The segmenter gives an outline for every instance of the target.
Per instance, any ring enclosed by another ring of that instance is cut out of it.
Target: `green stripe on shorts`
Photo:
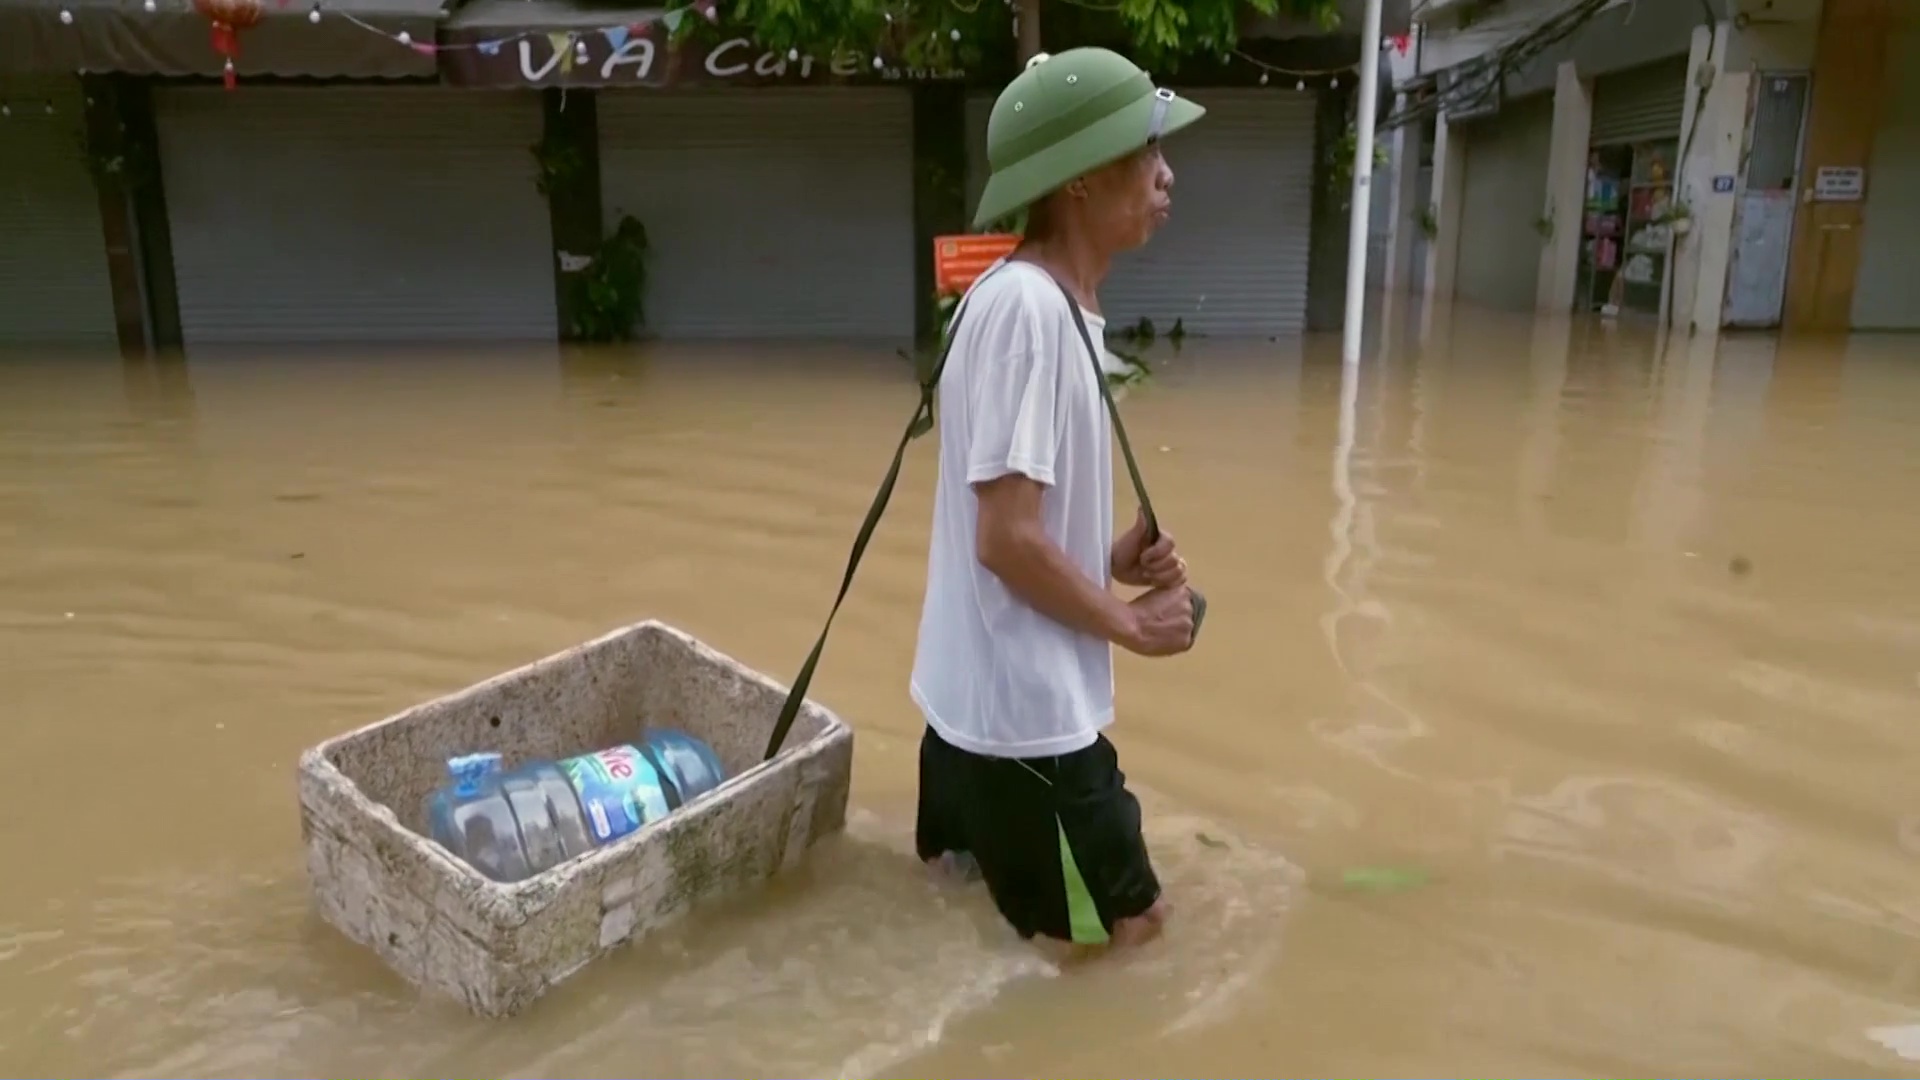
[[[1067,902],[1071,939],[1073,943],[1085,945],[1103,945],[1109,943],[1110,937],[1101,920],[1095,903],[1079,870],[1062,823],[1056,818],[1056,828],[1058,833],[1065,895]]]

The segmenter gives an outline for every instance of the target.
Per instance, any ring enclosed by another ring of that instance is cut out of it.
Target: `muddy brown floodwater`
[[[180,1076],[1575,1075],[1912,1075],[1920,1028],[1920,354],[1913,340],[1663,342],[1634,328],[1524,324],[1474,313],[1370,356],[1346,401],[1332,343],[1190,346],[1124,404],[1161,510],[1214,604],[1199,650],[1176,661],[1121,660],[1115,733],[1178,915],[1166,941],[1104,969],[1057,975],[1002,931],[981,894],[929,884],[909,857],[917,718],[905,689],[922,583],[934,458],[922,444],[833,638],[816,691],[858,728],[850,832],[772,891],[610,957],[515,1021],[489,1023],[412,992],[308,909],[293,778],[296,753],[313,742],[642,617],[666,618],[784,680],[804,656],[914,394],[899,362],[869,347],[654,348],[620,356],[228,356],[131,374],[106,358],[12,359],[0,372],[0,1071],[11,1075]]]

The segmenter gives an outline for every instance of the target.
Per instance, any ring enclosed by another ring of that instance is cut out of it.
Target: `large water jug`
[[[726,778],[724,767],[708,745],[682,731],[658,730],[638,745],[624,744],[556,762],[537,761],[503,772],[501,754],[488,752],[452,758],[446,764],[453,783],[429,796],[426,811],[433,839],[489,878],[507,883],[522,880],[633,832],[720,785]]]

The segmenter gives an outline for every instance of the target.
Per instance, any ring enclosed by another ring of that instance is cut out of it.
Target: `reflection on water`
[[[291,772],[298,751],[324,737],[641,617],[661,617],[784,679],[807,649],[913,395],[899,361],[860,347],[671,348],[559,356],[219,356],[183,367],[19,358],[0,364],[0,782],[16,812],[0,820],[0,1072],[87,1075],[371,1075],[1644,1074],[1900,1075],[1920,1050],[1920,821],[1909,764],[1920,750],[1920,575],[1911,556],[1920,508],[1920,371],[1901,339],[1782,345],[1763,338],[1667,342],[1626,325],[1518,322],[1460,312],[1404,331],[1347,379],[1330,347],[1190,345],[1124,405],[1162,511],[1216,605],[1205,642],[1189,658],[1120,662],[1122,747],[1177,914],[1168,939],[1122,964],[1060,974],[1008,937],[979,892],[929,883],[909,858],[916,720],[905,693],[930,514],[931,449],[919,444],[815,684],[860,732],[850,833],[773,889],[614,956],[515,1021],[488,1024],[410,990],[308,912]],[[1342,884],[1349,867],[1418,868],[1424,887],[1369,893]]]

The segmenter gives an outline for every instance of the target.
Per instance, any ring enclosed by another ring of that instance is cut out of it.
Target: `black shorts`
[[[1146,914],[1162,893],[1143,838],[1139,802],[1126,790],[1113,745],[1102,735],[1089,747],[1066,755],[1030,759],[990,758],[953,747],[928,727],[921,743],[916,848],[923,862],[950,852],[969,854],[978,866],[998,909],[1024,939],[1039,935],[1082,944],[1105,944],[1118,921]]]

